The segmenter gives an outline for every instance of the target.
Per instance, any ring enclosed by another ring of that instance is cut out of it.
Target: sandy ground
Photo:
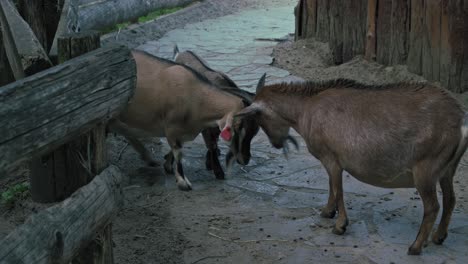
[[[367,236],[354,233],[352,241],[342,242],[356,250],[351,255],[346,247],[334,247],[333,242],[329,242],[331,222],[312,217],[326,197],[326,190],[310,190],[296,184],[294,188],[286,185],[270,186],[271,181],[280,182],[278,178],[293,169],[286,161],[273,159],[281,154],[271,151],[263,135],[252,142],[257,146],[253,154],[257,157],[252,166],[237,169],[232,174],[242,174],[242,170],[248,170],[247,178],[256,175],[267,180],[255,187],[255,192],[246,192],[251,186],[239,188],[239,183],[232,179],[225,184],[219,184],[210,173],[204,169],[204,152],[200,139],[185,148],[187,174],[193,175],[192,182],[196,183],[192,192],[182,192],[178,191],[171,176],[166,176],[161,168],[147,168],[122,137],[108,137],[110,162],[117,165],[131,177],[125,189],[126,202],[113,224],[116,263],[300,263],[309,262],[388,263],[388,252],[379,256],[380,248],[372,244],[373,231],[366,231]],[[383,83],[407,80],[424,81],[422,77],[409,73],[404,66],[388,67],[366,61],[359,57],[341,65],[332,65],[328,45],[311,40],[294,42],[290,40],[280,43],[273,51],[273,65],[305,79],[322,80],[340,77],[349,78],[368,83]],[[149,40],[156,40],[172,29],[182,27],[187,23],[222,16],[245,8],[272,6],[282,1],[217,0],[203,2],[201,6],[189,11],[184,11],[179,16],[169,17],[159,24],[151,23],[121,32],[116,40],[115,35],[108,36],[104,42],[119,42],[135,48]],[[13,208],[0,207],[0,239],[31,214],[47,206],[34,203],[27,199],[17,201]],[[359,233],[362,223],[358,219],[373,218],[368,213],[370,208],[392,200],[393,193],[386,192],[379,203],[366,202],[363,194],[350,194],[348,201],[351,219],[355,223],[353,232]],[[454,213],[465,217],[468,209],[468,199],[465,195],[468,182],[468,165],[463,161],[456,178],[457,205]],[[308,165],[295,165],[296,173],[305,169],[314,170],[318,165],[303,148],[299,153],[293,154],[292,159],[299,157],[298,162],[308,161]],[[160,160],[167,149],[164,140],[153,139],[147,143],[155,157]],[[28,180],[24,172],[22,177],[0,183],[0,192],[17,182]],[[391,252],[406,253],[407,240],[400,245],[392,245]],[[410,203],[411,207],[421,206],[412,190]],[[416,229],[405,229],[411,240],[416,234]],[[413,263],[422,263],[438,259],[431,256]],[[466,227],[460,224],[464,229],[453,232],[466,236]],[[375,257],[364,257],[366,251],[374,251]],[[402,213],[395,209],[391,217],[398,218]],[[375,225],[365,230],[379,229]],[[419,223],[407,224],[415,228]],[[277,238],[278,233],[287,238]],[[307,241],[315,241],[312,247]],[[280,205],[275,211],[270,208]],[[209,6],[210,2],[219,4]],[[407,262],[403,256],[400,261]],[[457,96],[463,101],[465,97]]]

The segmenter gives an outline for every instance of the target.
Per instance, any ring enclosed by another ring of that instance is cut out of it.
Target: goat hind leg
[[[448,228],[453,210],[455,206],[455,200],[456,202],[455,194],[453,188],[453,176],[454,172],[447,174],[440,181],[440,185],[442,190],[443,196],[443,210],[441,219],[436,232],[433,233],[432,240],[435,244],[441,245],[444,241],[446,239],[447,235]]]
[[[439,209],[439,204],[437,199],[436,186],[436,181],[433,181],[430,175],[425,175],[430,177],[424,177],[424,175],[418,175],[419,172],[415,172],[415,184],[416,188],[420,194],[422,201],[423,201],[424,213],[423,219],[416,239],[410,247],[409,246],[408,253],[410,255],[418,255],[422,252],[422,248],[426,243],[428,238],[437,216]]]

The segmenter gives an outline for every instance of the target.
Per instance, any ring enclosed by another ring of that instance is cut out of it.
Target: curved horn
[[[257,94],[262,90],[265,85],[266,73],[264,73],[260,79],[257,85],[256,90],[256,94]]]
[[[253,104],[247,107],[246,107],[234,115],[234,119],[244,118],[248,116],[256,115],[257,114],[260,112],[258,105]]]
[[[179,53],[179,49],[177,45],[177,44],[174,45],[173,54],[173,60],[175,61]]]

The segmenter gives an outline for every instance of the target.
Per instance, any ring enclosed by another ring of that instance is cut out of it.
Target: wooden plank
[[[408,45],[409,23],[410,19],[409,14],[409,2],[406,0],[393,0],[392,5],[391,13],[392,17],[391,26],[391,49],[390,53],[389,64],[393,65],[400,64],[405,64],[407,60],[408,50]]]
[[[329,13],[329,0],[317,0],[317,10],[316,39],[323,42],[328,42],[330,38],[329,34],[330,30]]]
[[[306,0],[299,0],[297,4],[294,9],[295,19],[295,40],[297,40],[303,38],[303,29],[304,25],[303,21],[304,17],[303,12],[304,12],[303,8],[304,2]]]
[[[15,39],[10,27],[10,23],[11,23],[8,19],[7,15],[12,9],[16,10],[9,1],[0,1],[0,23],[2,27],[3,33],[3,45],[12,71],[14,76],[17,80],[26,77],[24,71],[21,58],[19,54],[18,49],[15,43]]]
[[[110,46],[95,51],[6,86],[0,89],[0,150],[0,171],[6,171],[13,168],[22,161],[44,154],[52,150],[120,112],[126,105],[134,90],[136,78],[136,70],[134,61],[128,48],[121,46]]]
[[[305,7],[307,15],[306,26],[306,32],[305,37],[308,38],[312,38],[316,36],[317,13],[317,0],[306,0],[305,3]]]
[[[367,27],[366,42],[365,55],[365,59],[370,60],[375,60],[376,58],[376,23],[377,5],[377,1],[379,0],[369,0],[368,2],[367,15]]]
[[[424,31],[424,24],[425,19],[424,12],[425,0],[411,0],[410,24],[409,41],[409,47],[407,63],[409,70],[417,74],[422,74],[422,51]]]
[[[333,58],[335,64],[339,64],[343,63],[343,44],[344,40],[343,25],[343,12],[344,14],[343,5],[343,0],[330,0],[330,10],[329,8],[330,20],[330,39],[329,43]]]
[[[2,0],[0,3],[0,9],[4,11],[0,13],[0,21],[4,29],[4,43],[10,64],[17,80],[29,75],[50,67],[52,64],[40,43],[27,23],[23,20],[10,0]],[[22,68],[23,74],[21,71]]]
[[[58,54],[57,45],[58,39],[61,35],[65,34],[70,33],[67,26],[67,22],[69,21],[68,15],[70,10],[70,1],[72,0],[64,0],[64,1],[60,18],[54,37],[49,53],[49,57],[53,60],[58,60],[57,58]]]
[[[377,27],[377,34],[376,32],[377,40],[376,61],[387,66],[390,62],[391,41],[392,39],[391,35],[392,25],[391,27],[392,20],[392,16],[391,12],[392,8],[392,0],[379,0],[378,5],[378,11],[377,18],[378,16]]]
[[[365,51],[366,34],[367,26],[367,0],[357,0],[353,1],[343,1],[343,61],[345,62],[351,60],[355,56],[360,54],[364,55]]]
[[[422,75],[427,79],[431,81],[438,81],[440,72],[439,68],[440,64],[440,32],[441,2],[436,0],[432,0],[430,1],[426,1],[425,12],[425,19],[423,40],[422,53]]]
[[[6,52],[3,43],[3,36],[1,24],[0,22],[0,87],[9,83],[13,82],[15,79],[6,55]]]
[[[448,7],[449,17],[448,26],[450,30],[449,35],[450,65],[447,88],[455,92],[463,92],[468,91],[468,0],[450,0],[448,3]]]
[[[28,263],[69,263],[85,242],[93,240],[98,231],[111,221],[123,204],[124,200],[122,188],[126,179],[117,167],[111,166],[99,175],[89,184],[81,188],[69,198],[62,202],[31,216],[25,223],[16,229],[0,242],[0,263],[13,263],[17,264]]]

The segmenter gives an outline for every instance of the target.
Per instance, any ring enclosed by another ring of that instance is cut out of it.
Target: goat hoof
[[[192,188],[191,184],[186,183],[188,182],[183,181],[179,181],[178,180],[177,185],[179,189],[179,190],[186,191],[191,191],[192,189]]]
[[[447,233],[443,234],[445,235],[439,235],[436,231],[436,234],[435,232],[432,238],[433,243],[437,245],[442,245],[445,240],[447,237]]]
[[[343,235],[345,233],[346,229],[346,227],[343,227],[339,228],[335,226],[332,231],[333,234],[339,235]]]
[[[408,250],[407,254],[410,255],[420,255],[421,253],[421,248],[418,248],[411,246]]]
[[[336,213],[337,212],[333,210],[333,211],[322,210],[320,216],[324,218],[334,218],[334,217]]]

